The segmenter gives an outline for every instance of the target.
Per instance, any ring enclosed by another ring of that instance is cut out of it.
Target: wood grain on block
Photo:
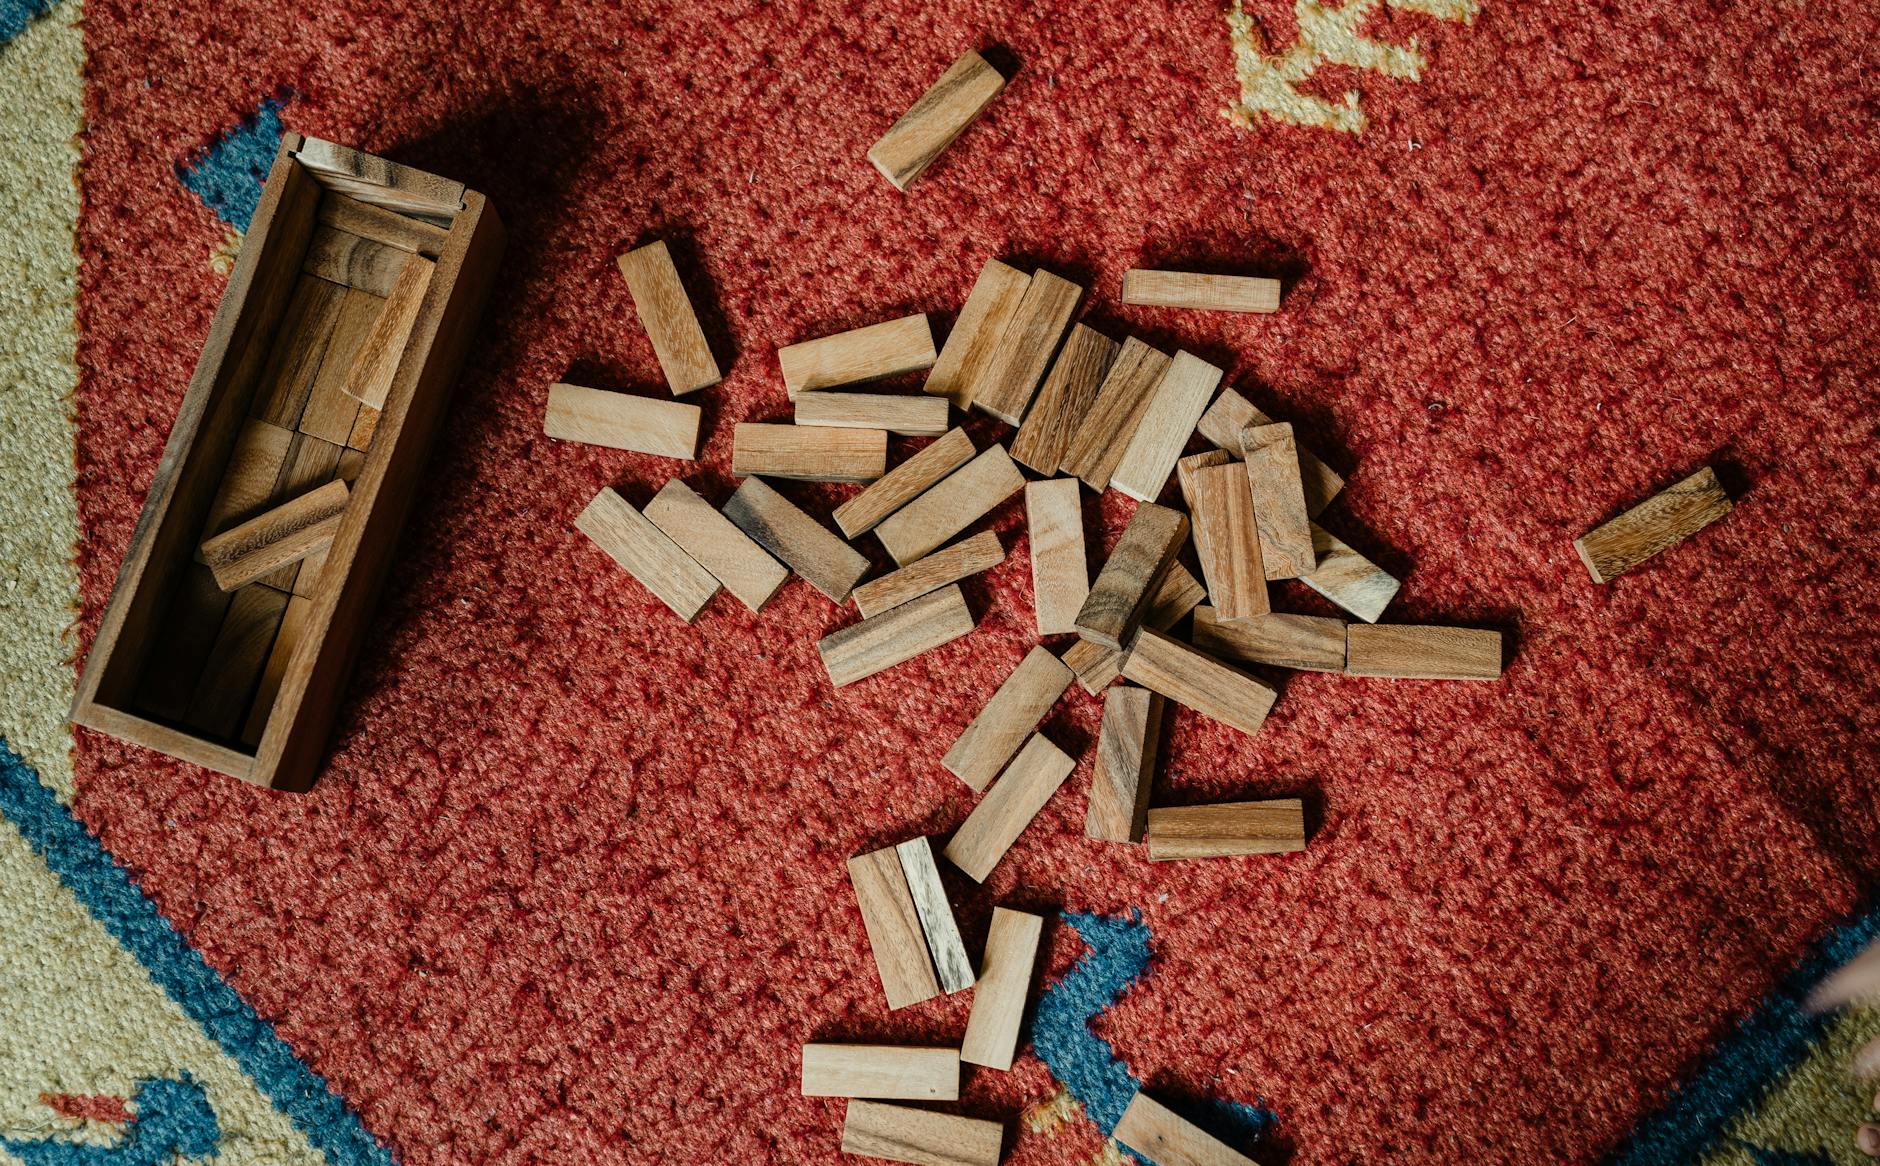
[[[817,646],[833,686],[841,687],[873,675],[969,633],[975,624],[957,584],[918,598],[824,637]]]
[[[1178,352],[1165,372],[1108,484],[1143,502],[1152,502],[1160,495],[1223,375],[1224,371],[1184,351]]]
[[[1204,579],[1212,579],[1219,573],[1212,559],[1211,531],[1204,526],[1197,511],[1197,494],[1195,486],[1195,474],[1202,469],[1227,464],[1235,460],[1232,453],[1218,448],[1177,459],[1176,472],[1184,502],[1191,516],[1192,535]]]
[[[869,565],[867,559],[761,480],[753,476],[744,481],[722,509],[725,516],[763,548],[836,603],[844,602]]]
[[[1024,478],[1003,447],[995,444],[878,524],[874,533],[897,564],[907,565],[930,552],[991,511],[1024,486]]]
[[[338,323],[347,288],[309,274],[299,277],[278,325],[250,405],[250,416],[290,430],[298,427],[331,338]]]
[[[1147,838],[1150,861],[1208,858],[1301,851],[1307,846],[1302,804],[1299,799],[1268,800],[1150,809],[1147,821]]]
[[[1407,679],[1432,679],[1489,681],[1499,679],[1502,671],[1502,633],[1493,630],[1421,625],[1375,625],[1357,624],[1347,626],[1347,675]]]
[[[1074,624],[1080,637],[1112,650],[1122,649],[1140,624],[1158,581],[1188,535],[1190,521],[1183,513],[1150,503],[1140,504],[1093,584]]]
[[[1127,304],[1188,309],[1254,313],[1273,313],[1280,307],[1281,283],[1278,279],[1247,276],[1221,275],[1131,268],[1124,272],[1121,301]]]
[[[811,481],[866,482],[880,478],[886,470],[887,438],[886,431],[816,426],[755,423],[739,423],[735,426],[732,459],[732,473]]]
[[[667,482],[644,510],[645,516],[681,549],[714,576],[730,592],[754,612],[759,611],[787,580],[788,570],[732,522],[676,477]]]
[[[1073,475],[1098,492],[1106,490],[1172,358],[1132,337],[1126,339],[1099,387],[1096,398],[1073,431],[1058,467],[1058,472]]]
[[[690,623],[719,589],[719,581],[648,519],[611,488],[603,488],[576,519],[576,527],[682,619]]]
[[[432,262],[417,255],[407,255],[393,285],[385,293],[385,302],[349,368],[343,386],[344,390],[369,408],[383,410],[422,308],[434,269]]]
[[[262,585],[251,585],[235,591],[192,694],[185,722],[216,738],[237,739],[266,666],[270,651],[291,597],[287,593]]]
[[[437,258],[450,234],[444,227],[356,199],[337,191],[329,190],[322,193],[318,211],[318,222],[338,231],[358,236],[398,249]]]
[[[930,325],[925,314],[916,314],[784,347],[777,352],[788,395],[793,399],[801,392],[872,380],[930,367],[936,360]]]
[[[636,396],[564,383],[551,384],[543,421],[544,434],[553,438],[683,460],[696,459],[702,413],[698,406],[681,402]]]
[[[858,611],[865,617],[872,616],[997,565],[1005,558],[998,537],[994,532],[986,531],[929,554],[909,565],[855,588],[853,595]]]
[[[1186,478],[1191,487],[1195,539],[1209,594],[1223,619],[1248,619],[1271,611],[1256,506],[1246,467],[1236,462],[1193,469]]]
[[[998,1166],[1005,1129],[999,1122],[957,1116],[881,1102],[857,1099],[848,1101],[841,1143],[842,1152],[920,1166]]]
[[[1132,651],[1125,657],[1121,670],[1123,677],[1206,716],[1252,735],[1257,734],[1278,695],[1274,689],[1258,680],[1161,632],[1145,628],[1137,637]]]
[[[295,594],[289,598],[262,672],[258,689],[249,706],[240,735],[242,742],[252,748],[261,738],[283,679],[295,652],[304,638],[304,631],[311,615],[312,599]]]
[[[955,427],[835,509],[833,518],[846,536],[853,538],[869,530],[975,456],[975,447],[964,429]]]
[[[220,587],[230,592],[330,545],[347,505],[349,491],[345,482],[333,481],[281,504],[202,542],[201,553]]]
[[[950,994],[973,986],[975,978],[927,837],[919,837],[897,845],[896,849],[942,990]]]
[[[1015,756],[1073,680],[1073,673],[1064,663],[1043,646],[1034,646],[996,691],[943,757],[942,765],[976,792],[983,792]]]
[[[339,472],[339,462],[345,448],[306,433],[296,433],[293,437],[288,456],[275,489],[274,500],[293,499],[336,480],[344,480]],[[302,558],[279,567],[258,579],[263,583],[281,590],[310,595],[322,569],[328,547],[324,544]]]
[[[1254,1160],[1239,1153],[1139,1090],[1112,1131],[1115,1140],[1161,1166],[1256,1166]]]
[[[1296,578],[1313,573],[1317,565],[1305,502],[1298,455],[1291,425],[1286,422],[1248,428],[1243,434],[1242,444],[1245,469],[1257,518],[1258,537],[1266,580]]]
[[[1242,395],[1231,389],[1223,389],[1196,425],[1203,437],[1238,457],[1243,456],[1242,435],[1247,428],[1275,424],[1274,420],[1258,409]],[[1297,446],[1302,482],[1308,515],[1316,518],[1344,486],[1343,478],[1305,447]]]
[[[1204,605],[1195,609],[1193,645],[1216,657],[1298,670],[1343,673],[1346,665],[1346,622],[1335,618],[1285,613],[1271,613],[1248,619],[1228,621],[1220,617],[1214,607]]]
[[[941,994],[916,910],[896,849],[890,847],[849,858],[847,869],[889,1009],[897,1009],[926,1000]]]
[[[1731,512],[1732,504],[1711,467],[1707,466],[1576,540],[1574,544],[1594,583],[1605,583],[1687,538]]]
[[[618,257],[617,264],[633,298],[635,310],[653,346],[657,360],[673,395],[677,397],[720,382],[721,374],[664,240],[657,240]]]
[[[1178,562],[1172,560],[1157,583],[1141,626],[1166,631],[1197,606],[1206,595],[1205,588]],[[1123,653],[1080,638],[1067,649],[1062,658],[1077,676],[1079,683],[1092,694],[1100,692],[1120,675]]]
[[[1076,762],[1041,735],[1034,735],[971,812],[943,851],[948,860],[979,883],[983,881],[1073,769]]]
[[[465,185],[347,147],[308,136],[293,153],[299,163],[316,173],[321,185],[375,205],[409,213],[450,218],[467,206]]]
[[[1034,978],[1043,925],[1042,916],[995,906],[992,916],[980,972],[960,1052],[961,1060],[1006,1072],[1014,1062],[1027,998]]]
[[[1040,268],[1032,277],[1021,301],[979,383],[974,386],[972,405],[1015,427],[1020,424],[1073,316],[1084,288]]]
[[[1084,830],[1090,839],[1127,843],[1141,842],[1150,798],[1164,712],[1163,697],[1146,689],[1122,684],[1107,689]]]
[[[139,710],[173,721],[182,721],[233,597],[218,586],[209,568],[192,563],[185,565],[160,622],[151,633],[150,649],[137,683],[135,703]]]
[[[380,411],[361,405],[351,432],[344,444],[351,448],[363,451],[369,448],[376,430],[380,415]]]
[[[990,365],[1009,324],[1017,312],[1032,277],[995,259],[988,261],[978,277],[925,383],[924,393],[948,398],[954,406],[963,410],[970,406],[977,385]]]
[[[1035,617],[1038,633],[1042,636],[1075,632],[1075,621],[1089,591],[1080,484],[1076,478],[1060,478],[1026,484],[1025,493]]]
[[[1311,527],[1317,565],[1314,572],[1299,579],[1327,599],[1361,620],[1375,623],[1400,588],[1400,582],[1361,554],[1316,524]]]
[[[935,436],[947,432],[950,406],[945,399],[923,395],[904,395],[829,391],[801,395],[794,405],[794,422],[800,426],[819,426],[882,430],[902,436]]]
[[[1002,90],[1006,79],[975,51],[968,50],[955,60],[942,75],[868,151],[867,158],[896,188],[905,191]]]
[[[361,403],[344,389],[348,373],[380,316],[385,301],[361,289],[347,289],[318,371],[312,383],[299,425],[301,432],[340,445],[347,444],[357,423]]]
[[[1056,475],[1074,429],[1083,421],[1095,399],[1100,385],[1117,356],[1120,345],[1083,324],[1075,324],[1012,443],[1010,452],[1016,461],[1047,477]]]
[[[202,533],[205,539],[257,514],[273,500],[292,444],[294,432],[264,421],[251,419],[244,422],[211,503]]]
[[[389,297],[402,268],[414,253],[329,227],[319,227],[314,231],[303,262],[303,273],[348,287],[360,289],[381,297]]]
[[[929,1101],[950,1101],[958,1099],[961,1058],[957,1048],[850,1043],[807,1043],[801,1049],[801,1094],[808,1097],[884,1098]]]

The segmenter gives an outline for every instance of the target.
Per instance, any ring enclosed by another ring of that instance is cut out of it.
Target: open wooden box
[[[80,682],[71,715],[76,723],[268,787],[305,791],[317,776],[338,705],[430,445],[495,277],[504,243],[501,221],[482,196],[442,178],[323,141],[286,134],[172,430]],[[198,550],[205,539],[337,478],[352,484],[328,549],[225,592]],[[375,411],[353,396],[362,352],[382,348],[388,294],[416,308],[375,362],[384,407]],[[416,295],[392,289],[414,254],[435,261]]]

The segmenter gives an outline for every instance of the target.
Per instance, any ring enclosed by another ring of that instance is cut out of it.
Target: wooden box
[[[306,790],[321,768],[334,718],[427,455],[492,286],[503,248],[504,228],[483,197],[457,183],[327,142],[289,133],[283,140],[166,446],[77,689],[71,717],[76,723],[272,789]],[[338,477],[351,480],[350,493],[328,549],[229,592],[220,591],[199,550],[202,540]],[[376,368],[384,407],[373,411],[354,393],[364,364]],[[416,295],[392,287],[399,273],[423,273],[415,254],[435,264]],[[384,312],[387,295],[415,307],[415,314]]]

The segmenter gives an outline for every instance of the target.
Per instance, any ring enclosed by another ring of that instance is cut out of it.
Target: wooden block
[[[934,550],[1024,487],[1024,478],[1002,446],[994,445],[877,525],[874,533],[898,565],[906,565]]]
[[[1191,503],[1196,544],[1207,583],[1208,592],[1223,619],[1244,619],[1266,614],[1271,610],[1255,503],[1245,465],[1231,462],[1192,470],[1187,479],[1193,494]]]
[[[1112,1133],[1115,1140],[1161,1166],[1256,1166],[1254,1160],[1237,1152],[1140,1091],[1132,1099]]]
[[[467,207],[465,185],[347,147],[308,136],[294,153],[295,160],[318,175],[320,184],[371,204],[406,213],[451,217]]]
[[[1132,337],[1127,338],[1099,387],[1095,401],[1072,433],[1057,471],[1076,476],[1099,493],[1107,488],[1172,358]]]
[[[342,519],[350,491],[344,482],[334,481],[299,496],[202,542],[201,553],[223,591],[232,591],[330,545]]]
[[[1220,617],[1214,607],[1204,605],[1195,609],[1193,645],[1215,657],[1298,670],[1343,673],[1346,666],[1346,622],[1335,618],[1283,613],[1273,613],[1230,622]]]
[[[249,410],[251,417],[291,430],[298,427],[347,293],[343,286],[309,275],[299,277],[279,324]]]
[[[1040,636],[1075,632],[1075,620],[1089,592],[1080,484],[1076,478],[1061,478],[1027,484],[1025,491],[1035,618]]]
[[[664,240],[657,240],[618,257],[617,264],[633,298],[635,310],[653,346],[655,354],[672,394],[677,397],[720,382],[721,374]]]
[[[450,233],[443,227],[356,199],[338,191],[327,190],[321,196],[318,212],[318,222],[341,232],[362,237],[381,244],[436,259],[440,253]]]
[[[1162,492],[1183,450],[1224,374],[1222,370],[1184,351],[1178,352],[1161,379],[1153,397],[1108,484],[1139,501],[1153,502]]]
[[[1347,653],[1346,670],[1347,675],[1404,679],[1499,680],[1502,670],[1502,639],[1499,631],[1439,626],[1354,624],[1347,627]]]
[[[270,651],[290,598],[285,592],[256,584],[235,591],[192,695],[185,720],[196,728],[217,738],[236,739],[245,722],[246,715],[266,666]]]
[[[757,423],[738,423],[735,428],[731,471],[742,476],[755,475],[807,481],[866,482],[880,478],[886,470],[887,435],[885,431],[816,426]]]
[[[1299,460],[1290,423],[1251,427],[1243,432],[1243,455],[1257,520],[1259,546],[1267,580],[1277,580],[1310,575],[1317,567],[1306,507]]]
[[[1247,428],[1274,424],[1273,420],[1232,389],[1223,389],[1196,425],[1203,437],[1238,457],[1243,455],[1242,434]],[[1345,481],[1309,450],[1299,445],[1297,449],[1308,515],[1316,519],[1342,488]]]
[[[1707,466],[1576,540],[1574,544],[1594,583],[1605,583],[1687,538],[1731,512],[1732,504],[1711,467]]]
[[[142,666],[135,697],[137,707],[150,715],[177,722],[183,721],[231,603],[231,595],[219,587],[208,568],[191,563],[185,566],[153,632],[148,658]]]
[[[1374,623],[1400,588],[1400,582],[1352,548],[1314,523],[1311,528],[1317,565],[1313,573],[1299,579],[1327,599],[1361,620]]]
[[[1150,861],[1211,858],[1301,851],[1307,847],[1302,806],[1300,799],[1270,800],[1150,809],[1147,821],[1147,838]]]
[[[344,447],[305,433],[296,433],[274,495],[277,501],[294,498],[341,478],[339,464]],[[280,567],[261,578],[259,582],[296,594],[311,595],[324,568],[328,547],[323,544],[299,560]]]
[[[303,262],[303,272],[345,287],[361,289],[380,297],[389,297],[402,269],[413,253],[329,227],[318,227],[314,231]]]
[[[1096,399],[1101,383],[1116,359],[1120,345],[1082,324],[1075,324],[1071,330],[1038,395],[1012,443],[1011,453],[1015,460],[1047,478],[1057,474],[1074,429],[1082,422]]]
[[[950,994],[973,986],[975,978],[927,838],[919,837],[897,845],[896,849],[942,990]]]
[[[1204,579],[1211,579],[1221,573],[1214,563],[1210,529],[1204,527],[1197,512],[1197,492],[1195,486],[1195,475],[1201,469],[1227,464],[1235,460],[1228,451],[1219,448],[1177,459],[1176,472],[1184,502],[1191,516],[1192,535]]]
[[[343,389],[367,407],[383,410],[415,325],[420,315],[434,269],[432,262],[417,255],[408,255],[394,282],[385,293],[385,302],[347,372]]]
[[[924,1001],[940,994],[917,912],[895,849],[891,847],[852,857],[847,862],[849,876],[889,1008],[896,1009]]]
[[[363,470],[366,457],[364,451],[340,446],[335,470],[337,478],[352,484]]]
[[[758,478],[747,478],[722,509],[725,516],[765,549],[833,601],[841,604],[868,568],[868,560]]]
[[[977,792],[983,792],[1013,758],[1073,680],[1073,672],[1043,646],[1034,646],[1003,682],[941,760],[944,767]]]
[[[1034,976],[1043,923],[1042,916],[995,906],[993,913],[980,974],[960,1052],[962,1061],[1008,1072],[1014,1062],[1025,1005]]]
[[[856,588],[853,597],[860,613],[865,617],[872,616],[999,564],[1005,558],[997,534],[986,531],[927,555],[909,565]]]
[[[369,448],[377,428],[380,411],[361,405],[351,432],[345,443],[349,447],[363,451]]]
[[[1074,624],[1080,637],[1116,651],[1122,649],[1138,627],[1160,576],[1178,551],[1190,528],[1187,515],[1150,503],[1141,503],[1099,574]]]
[[[850,1100],[847,1107],[841,1146],[844,1153],[878,1158],[920,1166],[998,1166],[1004,1131],[1001,1123],[864,1100]]]
[[[955,60],[942,75],[868,151],[867,158],[897,189],[905,191],[1002,90],[1006,79],[976,52],[968,50]]]
[[[684,621],[690,623],[720,588],[717,579],[611,488],[603,488],[576,519],[575,526]]]
[[[841,687],[860,680],[970,633],[975,624],[957,584],[928,594],[825,636],[817,645],[833,687]]]
[[[754,612],[759,611],[788,578],[788,570],[733,523],[679,479],[670,479],[644,510],[645,516],[681,549],[714,576],[728,590]]]
[[[947,397],[954,406],[963,410],[970,406],[977,386],[993,359],[1009,325],[1019,308],[1032,277],[997,260],[989,260],[979,275],[924,385],[925,394]]]
[[[801,1094],[806,1097],[888,1098],[930,1101],[950,1101],[958,1099],[961,1058],[957,1048],[848,1043],[811,1043],[801,1047]]]
[[[956,428],[946,433],[836,509],[833,518],[846,536],[853,538],[873,528],[897,510],[974,457],[976,449],[964,429]]]
[[[544,434],[553,438],[683,460],[696,459],[702,412],[698,406],[681,402],[642,397],[556,382],[550,386],[543,422]]]
[[[944,399],[922,395],[905,395],[841,392],[807,393],[795,402],[794,419],[798,426],[822,426],[882,430],[902,436],[937,436],[948,430],[949,404]]]
[[[1258,680],[1160,632],[1145,628],[1138,636],[1133,649],[1123,661],[1121,675],[1199,713],[1252,735],[1258,732],[1278,695],[1275,690]]]
[[[1034,735],[968,816],[943,851],[948,860],[979,883],[983,881],[1073,769],[1076,762],[1041,735]]]
[[[251,419],[244,422],[211,504],[202,531],[203,540],[220,533],[232,525],[255,516],[273,500],[293,441],[293,432],[267,422]]]
[[[251,703],[240,735],[242,742],[252,748],[260,741],[281,683],[300,643],[312,610],[312,600],[303,596],[295,595],[290,597],[267,657],[258,690]]]
[[[1143,620],[1143,626],[1161,631],[1170,628],[1197,605],[1206,595],[1204,588],[1179,562],[1171,561],[1158,582]],[[1062,658],[1077,676],[1080,684],[1092,694],[1100,692],[1120,675],[1123,653],[1080,638],[1066,650]]]
[[[929,323],[925,314],[917,314],[783,347],[777,353],[788,396],[794,399],[799,393],[880,378],[931,367],[936,357]]]
[[[1259,277],[1205,274],[1131,268],[1123,274],[1122,303],[1187,309],[1255,313],[1271,313],[1278,310],[1282,283],[1277,279]]]
[[[1016,427],[1022,420],[1042,377],[1052,361],[1081,297],[1084,288],[1042,269],[1033,274],[1017,309],[972,395],[972,405]]]
[[[337,319],[327,341],[325,353],[311,387],[299,424],[301,432],[338,445],[347,443],[357,423],[361,404],[343,388],[348,374],[381,313],[384,301],[368,292],[357,289],[347,289],[341,302]]]
[[[1084,829],[1088,838],[1132,844],[1142,840],[1164,714],[1163,697],[1145,689],[1120,684],[1107,690]]]

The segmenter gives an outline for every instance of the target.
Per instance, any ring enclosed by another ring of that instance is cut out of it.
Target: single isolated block
[[[1107,690],[1086,818],[1086,838],[1125,843],[1142,841],[1164,713],[1164,698],[1146,689],[1120,684]]]
[[[900,1099],[926,1101],[950,1101],[958,1099],[961,1058],[956,1048],[850,1043],[811,1043],[801,1049],[801,1094],[806,1097],[821,1096]]]
[[[920,1166],[998,1166],[1004,1131],[1000,1122],[962,1117],[881,1102],[857,1099],[848,1101],[841,1146],[844,1153],[877,1158]]]
[[[544,432],[548,437],[671,458],[695,460],[702,414],[699,406],[675,401],[651,399],[557,382],[550,387],[544,418]]]
[[[779,362],[789,397],[794,399],[799,393],[881,378],[930,367],[936,356],[927,315],[917,314],[779,348]]]
[[[977,118],[1005,86],[1005,78],[976,52],[969,50],[956,59],[942,75],[868,151],[868,159],[897,189],[905,191],[935,159]]]
[[[975,624],[958,586],[954,584],[827,635],[817,645],[833,687],[841,687],[860,680],[970,633]]]
[[[653,346],[657,360],[673,395],[677,397],[720,382],[720,371],[664,241],[657,240],[618,257],[617,264],[629,288],[639,318]]]
[[[979,883],[984,880],[1073,769],[1076,762],[1041,735],[1034,735],[991,789],[975,807],[945,848],[944,854],[952,863]]]
[[[1347,627],[1347,675],[1407,679],[1435,679],[1492,681],[1500,678],[1502,670],[1502,638],[1499,631],[1456,627],[1358,624]]]
[[[682,619],[690,623],[720,587],[717,579],[611,488],[603,488],[576,519],[576,527]]]
[[[1162,307],[1252,313],[1271,313],[1278,310],[1282,285],[1279,279],[1248,276],[1218,275],[1132,268],[1125,271],[1123,280],[1122,301],[1127,304]]]
[[[1000,1070],[1009,1070],[1015,1059],[1018,1037],[1028,994],[1033,980],[1043,924],[1042,916],[995,906],[990,925],[982,967],[960,1053],[960,1060]]]
[[[1004,681],[942,759],[943,766],[977,792],[982,792],[1011,760],[1073,681],[1073,674],[1065,664],[1044,647],[1035,645]]]
[[[1150,861],[1160,861],[1295,852],[1305,849],[1306,839],[1302,803],[1299,799],[1276,799],[1272,800],[1149,809],[1146,830]]]
[[[1139,1091],[1132,1099],[1112,1133],[1115,1140],[1161,1166],[1256,1166],[1254,1160],[1239,1153],[1166,1107]]]
[[[1576,540],[1574,545],[1595,583],[1605,583],[1687,538],[1731,512],[1732,504],[1711,467],[1706,467]]]

